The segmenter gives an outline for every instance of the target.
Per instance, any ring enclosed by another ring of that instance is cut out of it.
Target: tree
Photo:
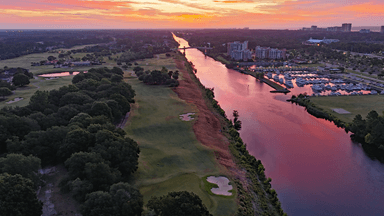
[[[115,212],[116,216],[124,216],[129,215],[136,216],[140,216],[143,210],[143,197],[138,190],[134,188],[130,185],[128,183],[124,183],[120,182],[115,184],[110,187],[109,193],[111,194],[114,205]]]
[[[190,192],[184,191],[179,192],[172,192],[168,193],[168,195],[160,197],[152,197],[148,202],[147,206],[149,209],[154,211],[156,215],[161,216],[183,215],[184,216],[197,216],[195,215],[204,216],[211,216],[205,205],[203,204],[201,199],[195,194]]]
[[[41,160],[38,158],[31,155],[29,156],[25,156],[21,154],[9,154],[4,158],[0,158],[0,170],[2,173],[6,173],[14,175],[19,174],[23,177],[29,179],[34,183],[36,188],[39,181],[38,172],[38,170],[41,166]]]
[[[57,58],[53,56],[49,56],[47,59],[49,60],[47,61],[52,61],[56,59]]]
[[[172,75],[173,79],[178,80],[179,76],[179,72],[176,70]]]
[[[35,111],[44,111],[45,107],[46,109],[49,102],[48,100],[49,94],[49,92],[47,91],[43,91],[37,90],[32,96],[30,100],[29,105],[30,109],[34,110]]]
[[[14,76],[12,80],[12,83],[16,86],[17,86],[21,87],[29,84],[30,82],[28,76],[27,76],[23,74],[20,73],[15,75]]]
[[[38,216],[42,215],[42,209],[43,203],[37,199],[33,184],[31,180],[24,178],[20,175],[12,175],[5,173],[0,175],[0,209],[1,215],[16,215],[21,216],[23,215]]]
[[[99,191],[91,193],[86,196],[86,200],[82,207],[81,213],[85,216],[107,216],[111,215],[118,216],[140,216],[143,210],[143,198],[139,191],[131,186],[127,183],[120,182],[111,186],[109,192]]]
[[[110,107],[105,103],[103,102],[97,101],[92,104],[90,115],[91,114],[93,116],[104,115],[108,117],[110,119],[112,119],[112,111]]]
[[[237,110],[234,110],[233,113],[234,120],[233,121],[234,127],[236,130],[240,130],[241,128],[242,123],[239,119],[238,121],[239,115]]]
[[[12,94],[12,92],[9,88],[5,87],[0,87],[0,96],[2,96],[4,100],[5,96],[8,96]]]
[[[86,200],[82,207],[81,212],[84,216],[103,216],[116,215],[114,209],[114,204],[111,195],[107,192],[99,191],[88,194],[86,197]]]
[[[90,137],[90,133],[84,129],[78,128],[67,133],[64,143],[60,146],[58,154],[60,155],[62,159],[66,159],[70,157],[73,153],[82,151],[86,151],[90,145],[92,145]]]
[[[119,138],[115,137],[113,133],[107,130],[99,130],[96,135],[96,143],[95,147],[93,147],[91,151],[100,154],[106,161],[110,161],[112,167],[117,168],[121,172],[123,177],[128,177],[138,169],[138,160],[140,151],[137,143],[133,140],[129,138]]]

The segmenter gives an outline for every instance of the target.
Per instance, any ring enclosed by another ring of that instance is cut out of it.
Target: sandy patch
[[[188,114],[183,114],[179,115],[179,118],[183,121],[190,121],[194,119],[192,116],[193,115],[196,113],[186,113]]]
[[[217,195],[231,196],[232,194],[232,193],[228,191],[233,189],[232,185],[229,185],[229,181],[230,182],[228,178],[221,176],[222,177],[209,176],[207,179],[208,182],[218,185],[218,188],[213,188],[212,187],[211,192]]]
[[[339,114],[351,114],[351,113],[341,108],[334,108],[331,110]]]
[[[20,101],[21,100],[23,100],[23,98],[17,97],[19,98],[15,98],[14,100],[6,102],[8,104],[9,104]]]

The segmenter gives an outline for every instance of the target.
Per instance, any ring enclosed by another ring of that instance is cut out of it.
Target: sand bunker
[[[183,121],[190,121],[194,119],[193,117],[190,117],[196,113],[186,113],[188,114],[183,114],[178,117]]]
[[[23,100],[23,98],[17,97],[19,98],[15,98],[14,100],[6,102],[8,104],[9,104],[20,101],[21,100]]]
[[[335,108],[331,110],[339,114],[351,114],[351,113],[341,108]]]
[[[211,189],[212,193],[216,194],[217,195],[231,196],[232,194],[232,193],[228,191],[233,189],[232,185],[229,185],[230,180],[229,182],[228,178],[224,177],[220,177],[211,176],[207,178],[207,181],[211,183],[219,185],[218,186],[218,188],[213,188]]]

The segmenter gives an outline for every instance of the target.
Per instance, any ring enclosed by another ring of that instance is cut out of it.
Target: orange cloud
[[[361,14],[377,14],[382,16],[383,18],[384,14],[384,3],[368,2],[360,4],[352,5],[344,7],[345,10],[355,12]]]
[[[213,2],[222,3],[255,3],[254,1],[250,0],[237,0],[233,1],[229,0],[225,0],[219,1],[220,0],[216,0]]]
[[[384,4],[378,1],[363,2],[365,0],[356,0],[353,5],[347,5],[339,0],[330,1],[310,0],[198,0],[191,1],[187,0],[82,0],[13,0],[0,4],[0,26],[20,26],[27,25],[45,26],[61,24],[70,28],[80,27],[89,28],[96,28],[103,26],[110,28],[219,28],[237,27],[266,28],[290,28],[306,26],[313,24],[321,26],[330,26],[339,25],[343,22],[351,22],[356,26],[355,22],[368,25],[372,19],[382,20],[384,13]],[[7,23],[17,23],[11,25]]]

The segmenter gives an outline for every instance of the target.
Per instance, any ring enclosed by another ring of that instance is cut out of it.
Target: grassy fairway
[[[125,128],[129,136],[138,142],[141,150],[139,161],[139,168],[135,175],[135,184],[140,190],[144,197],[144,201],[147,202],[151,196],[157,196],[166,195],[168,192],[185,190],[196,193],[201,198],[212,214],[217,215],[231,215],[235,213],[237,206],[234,198],[221,197],[209,194],[205,189],[203,180],[203,176],[219,174],[219,169],[213,155],[213,151],[203,146],[197,141],[192,128],[194,121],[185,122],[179,119],[179,115],[192,112],[198,113],[195,107],[178,98],[176,94],[168,87],[145,85],[136,79],[128,79],[127,82],[132,85],[136,92],[136,103],[133,108],[131,116]],[[160,59],[144,60],[144,62],[151,61],[154,65]],[[164,62],[167,69],[175,69],[175,66],[168,68],[169,65]],[[146,68],[155,66],[147,64]],[[165,61],[169,59],[163,59]]]
[[[355,116],[355,115],[360,114],[365,118],[368,113],[372,110],[374,110],[380,114],[384,111],[384,95],[363,95],[361,96],[350,96],[328,97],[312,97],[309,99],[317,105],[317,106],[322,108],[330,112],[336,116],[340,119],[345,122],[351,122]],[[339,114],[332,112],[332,108],[342,108],[352,113],[350,114]]]
[[[73,76],[72,74],[72,76],[62,77],[57,78],[53,79],[47,79],[39,77],[38,79],[30,79],[31,83],[29,85],[25,87],[19,88],[18,87],[16,91],[14,91],[15,93],[8,97],[5,101],[1,101],[0,104],[0,109],[4,107],[5,106],[21,106],[19,107],[26,106],[29,102],[30,98],[37,90],[44,91],[49,91],[54,89],[58,89],[63,86],[71,84]],[[10,101],[17,97],[21,97],[25,99],[9,104],[5,102]]]
[[[144,70],[161,70],[161,69],[163,66],[170,70],[174,71],[177,70],[174,61],[172,57],[166,57],[166,55],[164,54],[158,54],[160,55],[155,55],[155,57],[150,59],[139,60],[135,61],[140,65],[137,65],[144,68]],[[135,65],[134,65],[131,67],[135,67]]]

